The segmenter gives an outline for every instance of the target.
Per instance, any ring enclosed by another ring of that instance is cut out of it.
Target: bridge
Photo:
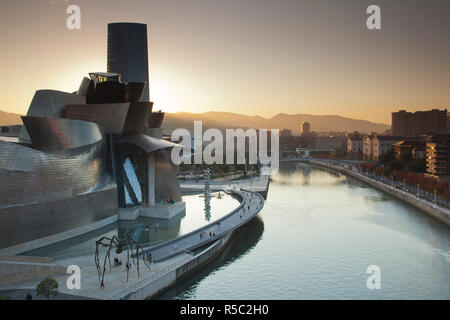
[[[327,149],[317,148],[313,149],[305,148],[296,148],[295,152],[290,150],[286,151],[280,151],[280,162],[293,161],[303,161],[307,159],[311,158],[310,155],[312,153],[325,152],[332,152],[336,150],[331,149]]]

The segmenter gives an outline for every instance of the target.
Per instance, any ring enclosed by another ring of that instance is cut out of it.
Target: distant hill
[[[311,123],[311,131],[321,132],[336,131],[344,131],[377,132],[381,133],[390,128],[390,126],[385,124],[375,123],[369,121],[353,119],[335,115],[321,115],[299,114],[290,115],[281,113],[269,119],[258,116],[249,116],[240,114],[223,112],[208,112],[196,114],[192,113],[181,112],[179,113],[166,113],[163,125],[166,132],[171,131],[176,128],[182,128],[193,129],[193,120],[202,120],[204,129],[209,128],[216,128],[220,129],[229,128],[244,128],[267,129],[288,129],[292,130],[294,134],[299,134],[301,121],[305,121]]]
[[[229,128],[281,129],[288,129],[292,130],[294,134],[298,134],[301,122],[306,121],[311,124],[311,130],[317,132],[340,131],[344,131],[377,132],[381,133],[390,128],[388,125],[362,120],[353,119],[335,115],[321,115],[299,114],[290,115],[281,113],[271,118],[266,118],[258,116],[251,116],[233,113],[211,111],[213,112],[197,113],[180,112],[176,113],[166,113],[163,124],[164,131],[167,133],[177,128],[186,128],[189,130],[193,130],[193,121],[197,120],[201,120],[203,125],[203,130],[210,128],[216,128],[222,130]],[[9,113],[0,110],[0,125],[7,125],[22,124],[21,114]]]
[[[22,124],[21,114],[9,113],[5,112],[0,110],[0,126],[9,125],[13,125]]]

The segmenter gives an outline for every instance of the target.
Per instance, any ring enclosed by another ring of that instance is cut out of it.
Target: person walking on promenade
[[[104,289],[105,288],[104,281],[102,278],[101,285],[101,289]]]

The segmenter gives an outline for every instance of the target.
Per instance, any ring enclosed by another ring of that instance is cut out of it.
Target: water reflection
[[[204,197],[204,208],[205,220],[209,222],[211,218],[211,203],[210,205],[211,199],[211,195],[209,194],[205,194]]]
[[[217,260],[197,275],[193,275],[184,289],[180,286],[159,298],[192,299],[450,299],[450,232],[448,226],[391,196],[368,186],[359,181],[335,172],[299,163],[282,163],[278,174],[271,177],[271,185],[264,208],[259,215],[264,221],[264,232],[258,239],[256,244],[248,244],[245,237],[235,241],[228,247],[251,245],[252,249],[240,254],[238,259]],[[380,266],[382,273],[382,290],[367,290],[367,267],[373,264]]]
[[[207,199],[201,195],[187,195],[182,197],[186,204],[186,211],[180,213],[176,216],[170,219],[161,219],[140,217],[132,221],[118,221],[107,226],[71,239],[57,243],[53,245],[37,249],[24,253],[24,255],[37,256],[45,256],[52,257],[57,260],[66,259],[95,253],[95,241],[101,237],[106,237],[110,238],[114,236],[120,237],[129,235],[138,242],[142,246],[148,246],[162,241],[166,241],[194,230],[211,221],[219,218],[227,214],[239,205],[239,201],[230,195],[222,195],[218,198],[216,193],[212,193]]]
[[[141,217],[141,218],[131,221],[118,221],[118,233],[119,237],[130,236],[142,246],[146,246],[154,244],[161,241],[169,240],[178,236],[180,231],[181,221],[186,216],[186,212],[184,211],[169,219],[161,219]]]
[[[264,224],[262,220],[259,216],[257,216],[240,229],[236,231],[223,251],[211,262],[191,276],[186,278],[158,296],[153,298],[161,300],[170,299],[174,297],[177,299],[187,299],[192,298],[195,294],[196,284],[211,275],[217,269],[231,264],[250,252],[260,240],[263,234],[264,228]]]

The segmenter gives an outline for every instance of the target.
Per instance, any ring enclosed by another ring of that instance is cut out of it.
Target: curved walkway
[[[180,253],[190,251],[205,245],[222,237],[233,231],[249,221],[260,212],[264,205],[264,198],[260,194],[243,189],[240,190],[232,189],[230,190],[222,190],[228,193],[233,193],[240,197],[242,201],[238,207],[228,214],[219,219],[212,222],[202,227],[184,235],[157,245],[145,249],[146,254],[151,253],[154,262],[158,262],[164,260]]]
[[[241,197],[241,204],[231,212],[223,217],[181,237],[146,248],[146,252],[152,252],[153,262],[150,266],[150,270],[141,264],[139,277],[134,265],[127,281],[127,274],[124,266],[113,266],[105,273],[105,288],[100,290],[98,273],[94,263],[94,255],[89,255],[60,261],[60,265],[71,265],[75,264],[81,267],[81,290],[71,290],[67,288],[66,283],[68,275],[54,277],[59,284],[58,290],[62,293],[97,299],[124,299],[132,296],[143,288],[151,289],[155,292],[170,285],[177,275],[177,269],[196,260],[204,252],[214,252],[215,248],[219,248],[226,244],[233,231],[245,224],[257,215],[264,206],[264,198],[259,194],[243,189],[223,190]],[[39,281],[37,280],[3,288],[4,289],[30,289],[35,288]],[[189,250],[205,246],[201,253],[193,255]],[[127,252],[123,250],[121,254],[115,255],[125,262]],[[209,232],[215,233],[210,237]],[[200,238],[201,233],[205,235]]]

